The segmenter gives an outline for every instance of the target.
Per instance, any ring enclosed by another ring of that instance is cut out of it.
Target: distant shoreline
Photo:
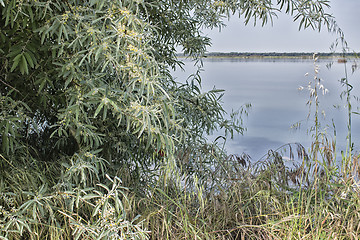
[[[245,59],[250,58],[287,58],[308,59],[312,59],[314,54],[315,53],[302,53],[292,52],[288,53],[270,52],[261,53],[241,52],[232,52],[228,53],[218,52],[210,52],[205,54],[204,58],[241,58]],[[320,58],[327,58],[325,59],[332,58],[338,59],[349,58],[356,58],[360,56],[360,53],[348,53],[344,54],[340,53],[317,53],[316,55]],[[181,53],[180,53],[176,55],[179,57],[185,57],[187,56]]]

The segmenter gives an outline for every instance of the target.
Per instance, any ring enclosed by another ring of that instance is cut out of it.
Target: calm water
[[[313,122],[306,119],[310,109],[306,104],[309,98],[309,92],[306,88],[308,84],[314,77],[314,64],[312,60],[303,60],[269,59],[265,60],[223,59],[205,59],[204,64],[204,70],[202,74],[202,80],[203,90],[210,90],[215,87],[226,91],[223,99],[225,109],[229,112],[240,108],[243,104],[248,103],[252,104],[249,116],[244,118],[247,130],[243,136],[239,135],[226,142],[226,148],[229,153],[240,154],[244,152],[249,154],[255,161],[267,153],[270,149],[274,150],[284,144],[298,142],[309,148],[311,140],[307,131]],[[320,97],[320,109],[325,111],[326,118],[322,120],[323,128],[327,127],[327,132],[333,137],[332,119],[335,123],[337,144],[339,149],[346,149],[347,122],[345,104],[345,99],[341,100],[339,96],[346,89],[340,85],[339,80],[344,77],[344,64],[334,62],[330,69],[326,67],[330,60],[322,60],[316,63],[321,67],[318,76],[323,80],[323,84],[329,91],[326,95]],[[351,67],[352,63],[347,63],[349,80],[354,87],[352,94],[360,97],[360,76],[359,71],[352,74]],[[360,115],[353,115],[353,142],[355,142],[355,149],[359,149],[360,139],[358,135],[360,128]],[[178,81],[185,81],[186,77],[194,71],[193,63],[189,61],[185,66],[185,72],[176,70],[175,75]],[[300,130],[290,129],[295,122],[301,122]],[[357,102],[353,100],[353,110],[357,112]],[[222,133],[216,133],[208,139],[213,139]],[[297,90],[301,86],[305,88],[301,91]],[[337,110],[334,105],[338,106]]]

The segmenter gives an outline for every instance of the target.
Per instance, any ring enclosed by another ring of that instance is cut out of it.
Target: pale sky
[[[330,33],[324,28],[320,33],[311,29],[302,30],[298,31],[299,22],[293,22],[292,17],[284,14],[278,14],[278,18],[274,18],[274,25],[269,24],[263,27],[259,24],[254,27],[251,23],[245,27],[243,19],[233,16],[227,24],[227,27],[223,28],[220,33],[218,29],[204,31],[212,40],[212,46],[208,48],[208,52],[330,52],[330,47],[337,37],[335,34]],[[360,0],[331,0],[331,8],[327,12],[334,15],[339,25],[345,33],[345,37],[351,49],[360,52],[360,31],[359,27],[360,21]],[[337,49],[341,52],[341,47]]]

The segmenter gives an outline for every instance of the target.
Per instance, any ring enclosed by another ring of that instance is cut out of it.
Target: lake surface
[[[308,83],[314,79],[314,60],[288,59],[252,59],[220,58],[210,58],[204,60],[202,76],[202,86],[205,91],[215,88],[225,90],[225,96],[223,97],[224,107],[230,113],[232,109],[236,110],[246,103],[251,103],[252,106],[248,117],[244,117],[247,130],[243,136],[237,134],[234,139],[226,141],[226,149],[229,154],[240,154],[244,152],[250,155],[253,160],[259,159],[271,149],[275,150],[284,144],[297,142],[303,144],[307,150],[312,142],[307,130],[313,125],[313,121],[306,119],[310,109],[306,104],[309,99]],[[339,80],[345,77],[345,64],[337,63],[336,58],[330,69],[327,66],[332,60],[320,60],[316,63],[320,69],[318,75],[322,80],[322,84],[328,89],[328,93],[323,96],[319,95],[320,105],[320,110],[325,112],[325,119],[321,118],[323,128],[325,128],[330,137],[334,136],[334,129],[331,124],[333,120],[335,124],[337,146],[340,150],[346,148],[347,124],[347,111],[345,107],[346,101],[340,99],[340,93],[345,90]],[[354,87],[351,93],[356,96],[360,96],[360,77],[359,70],[352,74],[351,67],[353,63],[347,62],[348,80]],[[352,118],[352,138],[355,145],[355,150],[359,149],[360,139],[358,133],[360,129],[360,115],[354,114]],[[188,76],[196,70],[191,61],[185,60],[185,71],[177,70],[174,74],[179,82],[184,82]],[[292,129],[291,125],[301,121],[301,127],[297,130]],[[352,98],[353,111],[357,111],[358,103]],[[218,132],[208,138],[212,140],[222,133]],[[301,91],[297,89],[301,86],[305,88]]]

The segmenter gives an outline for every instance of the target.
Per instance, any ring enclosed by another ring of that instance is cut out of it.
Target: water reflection
[[[206,58],[204,62],[204,72],[202,72],[202,83],[204,91],[214,88],[225,89],[224,103],[225,109],[229,112],[233,109],[237,109],[245,103],[252,103],[252,109],[246,121],[247,132],[242,136],[235,136],[233,140],[229,140],[225,145],[229,153],[241,153],[245,151],[254,159],[258,159],[270,149],[275,149],[286,143],[299,142],[309,149],[311,141],[308,130],[313,124],[312,118],[313,110],[310,116],[310,120],[306,120],[310,110],[306,104],[309,99],[308,83],[314,80],[314,61],[309,59],[294,59],[266,58],[262,59],[224,58]],[[346,147],[347,123],[347,114],[345,106],[345,99],[341,100],[339,96],[346,89],[341,85],[340,80],[345,77],[344,70],[344,65],[336,62],[330,68],[326,67],[332,60],[320,59],[317,63],[321,69],[316,76],[322,79],[322,83],[329,91],[325,96],[319,95],[320,111],[324,111],[326,117],[321,119],[322,129],[328,133],[330,137],[334,137],[334,131],[336,131],[337,144],[340,149]],[[359,70],[348,76],[350,84],[354,87],[352,94],[360,97]],[[353,115],[353,138],[356,150],[360,139],[357,135],[360,129],[359,115]],[[179,81],[184,81],[195,69],[189,60],[185,66],[186,72],[177,71],[175,74]],[[292,130],[290,125],[301,122],[299,130]],[[354,112],[358,103],[352,98]],[[215,139],[221,132],[209,138]],[[297,90],[301,86],[305,87],[303,91]],[[348,69],[351,69],[351,63],[348,61]],[[336,128],[331,127],[334,121]]]

